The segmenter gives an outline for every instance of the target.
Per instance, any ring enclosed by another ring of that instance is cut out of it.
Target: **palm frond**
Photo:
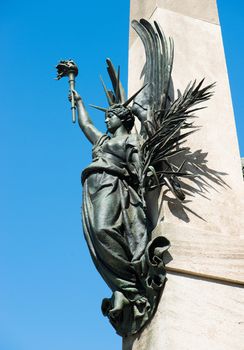
[[[183,93],[178,95],[178,98],[166,109],[159,111],[155,111],[155,118],[154,118],[146,123],[150,125],[150,131],[147,136],[148,136],[141,149],[143,162],[143,171],[145,175],[149,168],[150,167],[156,167],[163,163],[161,162],[166,162],[170,169],[170,171],[165,169],[156,172],[158,179],[157,184],[152,185],[158,186],[158,181],[163,181],[163,177],[172,176],[189,177],[189,173],[182,171],[185,161],[182,164],[178,169],[173,169],[173,164],[170,163],[168,158],[175,156],[182,152],[185,148],[180,148],[188,136],[189,136],[200,128],[194,127],[193,122],[188,122],[189,119],[197,116],[192,114],[207,107],[204,106],[193,108],[198,104],[208,100],[213,94],[212,88],[215,86],[215,83],[203,87],[204,79],[202,79],[197,85],[197,81],[190,82]],[[182,131],[188,129],[189,131],[184,132]],[[145,129],[149,132],[149,127]]]

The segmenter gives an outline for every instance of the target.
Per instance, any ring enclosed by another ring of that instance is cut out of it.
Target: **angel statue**
[[[107,134],[100,132],[93,124],[77,91],[72,90],[73,98],[77,109],[79,126],[84,134],[93,145],[92,153],[93,161],[82,173],[83,196],[82,213],[84,235],[94,264],[112,292],[112,297],[102,300],[102,311],[109,319],[118,334],[125,336],[137,333],[152,317],[156,309],[166,278],[164,255],[171,244],[163,235],[152,239],[152,226],[148,216],[146,204],[149,191],[166,185],[180,201],[185,199],[178,178],[190,175],[181,166],[177,168],[172,162],[173,157],[181,151],[180,144],[193,130],[185,132],[183,130],[192,128],[192,123],[187,122],[197,108],[193,106],[210,98],[213,84],[202,88],[203,81],[190,83],[183,93],[173,101],[170,97],[171,74],[173,62],[173,42],[171,38],[167,41],[163,32],[156,22],[152,25],[144,19],[138,21],[132,21],[132,25],[143,42],[146,58],[144,70],[144,82],[142,88],[127,100],[121,83],[119,71],[115,71],[113,64],[107,58],[107,69],[114,90],[108,90],[102,80],[109,107],[105,108],[94,106],[105,113],[105,122],[107,126]],[[133,130],[135,118],[141,123],[139,133]]]

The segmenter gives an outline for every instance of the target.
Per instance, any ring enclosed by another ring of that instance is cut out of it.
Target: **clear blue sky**
[[[119,1],[44,1],[11,0],[0,2],[1,61],[1,85],[0,89],[1,117],[0,139],[1,151],[1,168],[0,277],[0,350],[78,350],[89,349],[110,350],[121,349],[121,341],[100,311],[101,299],[111,294],[93,266],[82,235],[80,215],[81,196],[80,171],[90,162],[90,147],[76,125],[72,125],[69,105],[67,98],[68,80],[55,81],[55,64],[62,58],[73,58],[80,67],[77,87],[87,104],[92,103],[104,106],[105,100],[98,77],[99,72],[106,76],[104,60],[108,56],[122,68],[122,79],[126,87],[127,64],[129,0]],[[243,69],[244,37],[243,19],[244,13],[244,4],[242,0],[218,0],[219,8],[241,152],[244,157],[243,128],[244,100],[242,94],[244,75]],[[97,126],[105,131],[103,115],[93,110],[93,117]]]

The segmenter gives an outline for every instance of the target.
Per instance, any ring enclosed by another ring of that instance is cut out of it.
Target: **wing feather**
[[[110,79],[111,80],[115,96],[114,95],[114,100],[117,101],[119,100],[122,104],[126,101],[126,96],[125,91],[122,85],[120,80],[119,75],[116,71],[111,60],[108,57],[106,60],[107,65],[107,69]],[[118,96],[115,95],[118,94]]]

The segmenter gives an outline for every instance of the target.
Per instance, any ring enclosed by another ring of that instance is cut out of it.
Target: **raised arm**
[[[81,96],[74,90],[72,90],[76,104],[77,109],[78,113],[78,119],[79,125],[81,129],[89,141],[93,144],[103,135],[93,124],[91,119],[90,118],[82,100]]]

